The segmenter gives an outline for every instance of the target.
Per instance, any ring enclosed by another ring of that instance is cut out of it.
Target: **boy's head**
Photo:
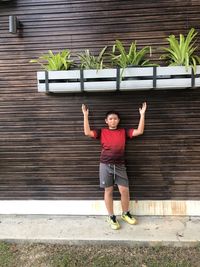
[[[105,121],[109,128],[110,129],[116,129],[120,121],[120,116],[118,112],[113,110],[109,111],[106,114]]]

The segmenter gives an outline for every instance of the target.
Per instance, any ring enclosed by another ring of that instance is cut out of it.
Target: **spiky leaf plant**
[[[41,56],[37,59],[30,60],[31,63],[37,63],[41,65],[43,69],[50,71],[69,70],[73,63],[73,60],[70,60],[70,51],[66,49],[61,52],[55,53],[55,54],[50,50],[49,49],[48,54],[45,54]]]
[[[105,46],[100,52],[98,56],[96,56],[92,55],[90,51],[87,49],[82,53],[78,54],[78,56],[80,60],[80,65],[81,69],[97,69],[97,70],[105,68],[104,62],[104,55],[107,48],[107,46]]]
[[[161,55],[160,59],[164,59],[168,62],[169,66],[185,66],[187,70],[190,65],[193,69],[195,73],[196,71],[196,65],[200,63],[200,57],[194,54],[197,49],[197,46],[195,46],[195,41],[196,43],[195,37],[197,36],[198,32],[193,28],[192,27],[185,38],[183,34],[179,34],[179,39],[174,36],[176,35],[169,35],[168,39],[167,37],[166,39],[169,43],[169,47],[167,47],[161,48],[168,53]]]
[[[147,56],[148,52],[151,57],[151,48],[150,46],[146,46],[140,50],[137,49],[137,47],[136,42],[132,42],[127,53],[126,49],[121,41],[117,40],[116,40],[114,45],[113,46],[112,55],[111,53],[111,58],[113,65],[116,65],[124,69],[125,68],[129,66],[143,66],[152,65],[149,61],[149,59],[146,59],[146,54]]]

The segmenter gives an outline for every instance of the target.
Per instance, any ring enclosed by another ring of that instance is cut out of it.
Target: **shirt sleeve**
[[[99,139],[100,139],[101,135],[101,129],[94,129],[92,130],[94,134],[94,137],[92,138]]]
[[[133,134],[134,130],[133,128],[129,129],[126,129],[126,137],[130,139],[133,138]]]

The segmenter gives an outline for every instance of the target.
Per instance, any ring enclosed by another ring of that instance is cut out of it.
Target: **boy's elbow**
[[[137,133],[137,135],[142,135],[144,132],[144,130],[138,130]]]
[[[92,137],[93,136],[91,132],[84,132],[84,135],[90,137]]]

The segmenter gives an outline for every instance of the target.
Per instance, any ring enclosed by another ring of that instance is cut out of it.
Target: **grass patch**
[[[14,256],[12,252],[12,246],[9,244],[5,242],[0,242],[0,266],[2,267],[6,267],[15,266],[11,264],[14,264]]]
[[[199,267],[200,250],[199,246],[195,247],[163,247],[159,246],[153,247],[132,247],[121,245],[82,245],[78,246],[72,245],[50,244],[9,244],[1,241],[0,246],[0,267],[75,267],[79,266],[84,267],[156,267]]]
[[[77,266],[76,264],[76,260],[74,258],[72,254],[69,254],[65,252],[63,253],[57,253],[59,254],[52,256],[50,262],[51,266],[60,267],[65,267],[72,266],[70,267]]]
[[[66,251],[62,248],[56,254],[52,255],[50,266],[53,267],[73,267],[77,266],[86,267],[119,267],[123,266],[136,267],[191,267],[199,267],[199,253],[197,248],[184,248],[162,247],[132,247],[134,248],[123,246],[95,246],[74,246],[68,247]]]

